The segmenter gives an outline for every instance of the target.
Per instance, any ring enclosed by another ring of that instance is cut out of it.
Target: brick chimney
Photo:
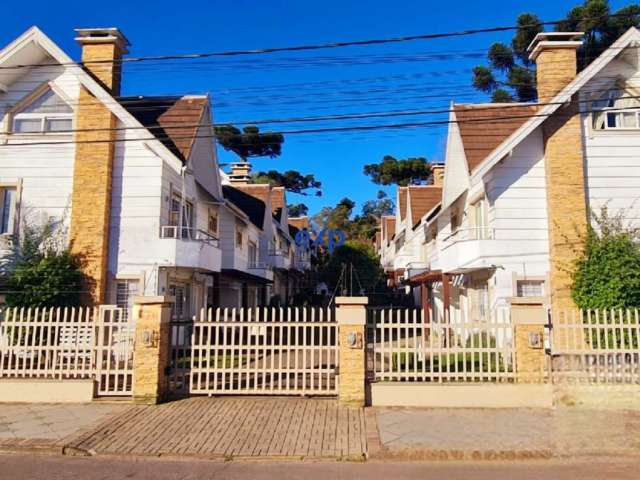
[[[432,177],[433,185],[436,186],[442,187],[444,183],[444,177],[445,167],[444,163],[437,162],[439,163],[431,163]]]
[[[251,183],[251,163],[247,162],[239,162],[231,164],[231,172],[228,176],[231,183],[237,185],[247,185]]]
[[[584,248],[583,242],[587,232],[588,213],[585,190],[585,176],[583,154],[583,139],[578,100],[575,95],[567,104],[559,107],[542,125],[544,145],[550,265],[550,296],[552,309],[557,310],[576,308],[571,296],[571,272],[576,259]],[[536,62],[538,95],[541,103],[549,102],[576,77],[577,71],[576,51],[582,43],[582,33],[542,33],[537,35],[529,48],[531,52],[530,58]]]
[[[76,111],[76,139],[70,234],[72,252],[83,257],[83,269],[87,279],[82,301],[85,305],[105,303],[107,282],[109,228],[113,166],[116,119],[109,109],[86,89],[81,86]],[[115,27],[94,29],[78,29],[76,39],[82,47],[82,59],[85,70],[97,80],[104,88],[115,96],[120,95],[121,65],[119,61],[127,51],[128,41]]]

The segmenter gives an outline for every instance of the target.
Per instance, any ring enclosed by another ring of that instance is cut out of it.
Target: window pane
[[[539,297],[543,296],[543,281],[517,281],[517,297]]]
[[[618,127],[617,118],[618,114],[616,113],[607,113],[607,124],[608,128],[616,128]]]
[[[138,280],[121,280],[116,282],[116,305],[124,309],[123,312],[124,319],[129,318],[133,307],[133,300],[134,296],[138,295]]]
[[[622,123],[621,127],[626,128],[636,128],[636,116],[635,112],[623,112],[621,115]]]
[[[42,127],[42,123],[41,119],[22,119],[16,118],[14,121],[14,129],[13,129],[15,133],[37,133],[41,132]]]
[[[73,111],[65,101],[63,100],[51,90],[47,90],[44,94],[39,97],[29,105],[23,109],[20,113],[73,113]]]
[[[13,229],[13,216],[15,200],[15,196],[16,192],[15,188],[2,188],[2,211],[0,215],[0,233],[4,234],[7,233],[12,233]]]
[[[72,120],[69,118],[53,118],[45,120],[45,131],[52,132],[68,131],[72,129]]]

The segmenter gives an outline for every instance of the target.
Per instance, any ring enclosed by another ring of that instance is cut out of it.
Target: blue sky
[[[548,2],[501,0],[451,3],[428,0],[406,0],[402,2],[327,0],[320,2],[272,0],[199,1],[109,2],[66,1],[62,9],[38,0],[16,5],[3,11],[0,45],[6,44],[30,26],[37,25],[75,59],[79,58],[79,47],[75,44],[73,28],[113,26],[120,28],[132,43],[130,56],[144,56],[273,47],[453,31],[513,24],[518,14],[530,10],[545,20],[559,19],[579,0]],[[509,40],[512,34],[506,33],[363,47],[197,61],[175,61],[126,65],[122,95],[193,94],[209,93],[213,100],[215,122],[226,122],[399,110],[448,108],[449,101],[478,102],[485,98],[470,88],[471,67],[485,61],[479,57],[494,41]],[[289,203],[306,202],[314,213],[325,205],[332,205],[345,196],[355,201],[358,209],[380,189],[361,174],[363,165],[379,161],[386,153],[399,158],[422,155],[430,160],[443,159],[446,127],[287,136],[280,159],[255,159],[254,170],[291,169],[314,174],[324,185],[322,198],[289,195]],[[445,114],[424,116],[283,124],[263,128],[287,130],[447,119]],[[232,162],[235,155],[220,151],[221,162]],[[456,54],[459,58],[436,59],[434,53]],[[613,10],[629,2],[611,1]]]

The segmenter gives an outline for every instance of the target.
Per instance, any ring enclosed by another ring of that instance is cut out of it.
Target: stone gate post
[[[170,325],[172,297],[134,297],[133,315],[136,325],[134,355],[133,398],[135,403],[150,404],[156,404],[162,401],[166,396],[168,388],[166,370],[169,365],[170,355]]]
[[[368,297],[336,297],[336,318],[338,325],[339,365],[338,387],[339,391],[338,398],[340,404],[360,407],[365,405],[366,339],[366,306],[368,302]]]

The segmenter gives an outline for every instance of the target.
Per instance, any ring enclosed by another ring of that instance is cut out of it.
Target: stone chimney
[[[444,163],[437,162],[439,163],[431,163],[432,177],[433,185],[436,186],[442,187],[444,183],[444,179],[445,167]]]
[[[115,96],[119,96],[121,87],[122,55],[129,53],[127,48],[130,44],[124,35],[116,28],[89,28],[85,29],[76,29],[77,35],[76,40],[82,47],[82,56],[81,60],[85,69],[111,93]]]
[[[583,139],[578,100],[575,95],[566,105],[561,105],[542,125],[544,149],[549,240],[550,270],[549,275],[551,308],[556,311],[576,308],[571,296],[571,272],[575,261],[582,252],[587,231],[588,214],[585,190],[585,176],[583,154]],[[530,58],[536,62],[539,103],[549,102],[576,77],[577,69],[576,51],[582,43],[582,33],[539,33],[530,46]]]
[[[548,102],[567,85],[574,79],[577,73],[577,50],[582,44],[583,32],[544,32],[537,34],[528,48],[530,54],[529,58],[536,63],[536,74],[538,97],[541,103]]]
[[[111,204],[112,175],[117,121],[107,106],[97,99],[85,88],[81,86],[76,109],[76,138],[70,233],[72,252],[83,258],[83,268],[87,282],[82,300],[84,304],[100,304],[106,301],[109,226]],[[115,96],[120,95],[121,67],[120,60],[127,51],[128,41],[116,28],[95,29],[78,29],[76,39],[82,47],[82,59],[85,69],[108,91]]]
[[[247,162],[239,162],[231,164],[231,172],[228,176],[231,183],[237,185],[246,185],[251,183],[251,163]]]

